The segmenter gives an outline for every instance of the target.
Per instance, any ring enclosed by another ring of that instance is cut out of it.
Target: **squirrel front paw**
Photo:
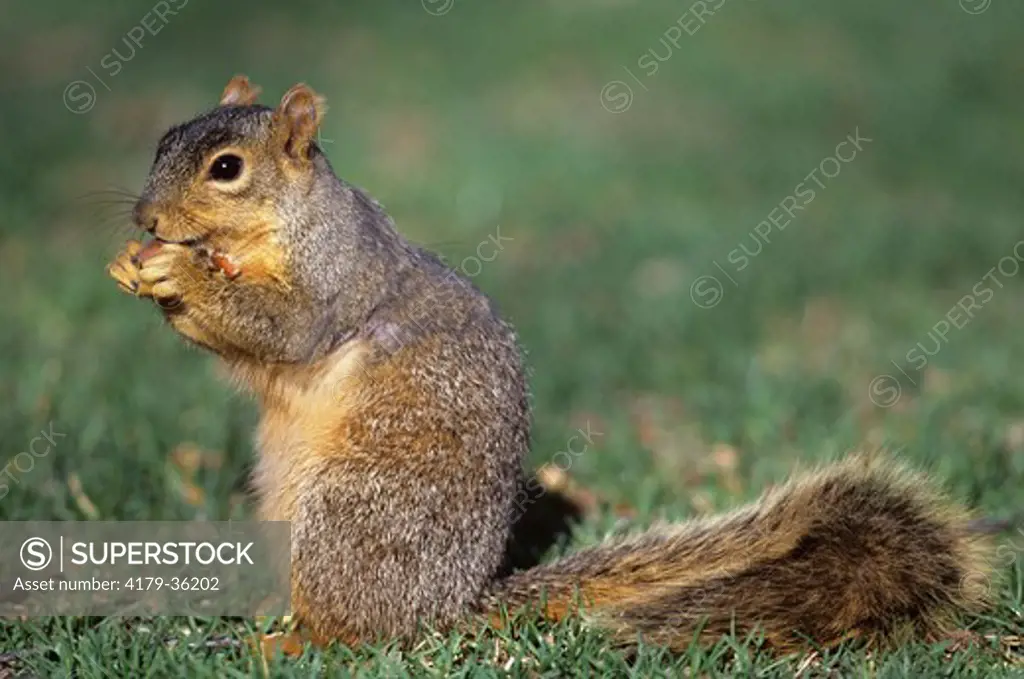
[[[138,297],[150,297],[165,310],[174,309],[181,304],[184,292],[190,283],[196,282],[201,273],[194,260],[195,256],[191,249],[183,245],[156,241],[144,245],[131,239],[108,267],[108,272],[122,290]]]
[[[135,296],[148,296],[148,287],[143,286],[139,276],[138,256],[145,248],[141,242],[134,240],[129,240],[123,249],[108,267],[108,273],[117,283],[120,289]]]
[[[188,246],[162,242],[151,248],[147,247],[136,253],[132,261],[136,262],[141,292],[136,294],[150,296],[162,309],[171,310],[181,305],[186,291],[191,284],[197,283],[201,273],[195,262],[195,254]]]

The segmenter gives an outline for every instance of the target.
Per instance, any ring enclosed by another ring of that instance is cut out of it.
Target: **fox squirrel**
[[[238,75],[226,86],[218,107],[165,133],[132,219],[156,238],[148,246],[132,240],[108,269],[124,290],[155,301],[177,333],[220,356],[236,380],[253,391],[261,407],[254,483],[262,519],[292,522],[292,612],[315,641],[354,644],[386,638],[412,641],[422,623],[445,630],[473,620],[507,624],[509,614],[524,610],[554,621],[577,612],[626,645],[643,638],[677,650],[730,632],[760,630],[770,648],[787,652],[812,642],[828,646],[849,638],[885,643],[912,637],[935,638],[950,630],[957,613],[979,611],[987,605],[991,547],[961,508],[934,489],[928,480],[892,462],[856,455],[773,489],[758,501],[720,517],[699,519],[590,547],[553,563],[505,576],[499,574],[529,441],[528,395],[517,337],[483,294],[431,254],[405,241],[381,206],[361,190],[339,179],[314,140],[325,111],[324,100],[305,84],[292,86],[275,109],[256,104],[258,89]]]

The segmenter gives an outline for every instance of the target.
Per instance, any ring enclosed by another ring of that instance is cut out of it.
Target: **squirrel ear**
[[[258,86],[251,85],[249,79],[243,75],[236,75],[227,84],[221,96],[220,103],[221,106],[238,106],[251,105],[255,103],[261,90]]]
[[[304,158],[316,134],[326,110],[326,100],[305,84],[298,84],[289,89],[283,97],[274,115],[287,153],[296,158]]]

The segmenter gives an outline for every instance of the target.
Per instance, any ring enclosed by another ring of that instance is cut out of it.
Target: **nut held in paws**
[[[134,255],[133,260],[137,266],[149,258],[157,254],[161,250],[162,244],[160,241],[154,240],[145,245],[145,246]]]

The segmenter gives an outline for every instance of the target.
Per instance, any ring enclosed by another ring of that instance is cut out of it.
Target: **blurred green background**
[[[404,234],[476,274],[475,248],[500,230],[504,248],[473,277],[520,331],[532,370],[535,416],[533,465],[548,461],[582,425],[601,433],[568,473],[609,507],[626,507],[639,523],[729,507],[783,478],[790,469],[858,447],[890,447],[939,476],[955,494],[995,516],[1024,509],[1024,385],[1014,372],[1024,358],[1024,307],[1014,246],[1024,239],[1023,6],[1009,0],[949,0],[912,6],[874,0],[814,2],[571,0],[504,3],[434,0],[380,3],[177,0],[86,3],[14,0],[0,7],[0,403],[0,465],[7,465],[0,519],[223,519],[248,515],[245,489],[255,408],[217,379],[214,359],[184,346],[152,309],[118,292],[103,268],[131,232],[127,216],[104,190],[139,191],[163,130],[211,107],[230,76],[246,72],[271,104],[294,82],[306,81],[329,99],[321,143],[338,173],[384,202]],[[81,621],[0,626],[0,648],[60,648],[52,668],[78,667],[130,644],[121,628]],[[1020,564],[1013,563],[1002,607],[986,625],[1007,634],[1021,631]],[[784,229],[757,225],[785,214],[777,207],[803,183],[816,192]],[[42,457],[15,459],[50,424],[63,437]],[[616,520],[608,509],[579,528],[574,543],[593,541]],[[834,162],[838,144],[857,132],[866,141],[848,162]],[[968,318],[954,310],[967,294],[979,304]],[[102,628],[95,651],[82,640]]]

